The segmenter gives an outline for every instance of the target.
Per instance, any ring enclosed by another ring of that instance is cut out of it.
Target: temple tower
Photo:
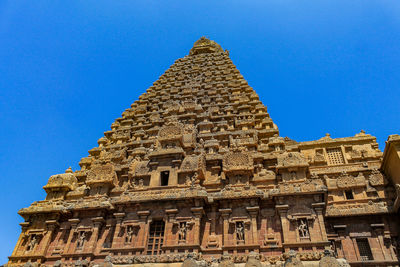
[[[238,264],[279,266],[285,262],[297,266],[336,264],[336,258],[344,258],[353,266],[376,266],[397,266],[398,211],[392,207],[397,196],[392,180],[381,172],[382,156],[375,138],[363,131],[352,137],[333,139],[328,135],[316,141],[300,142],[281,137],[266,108],[232,62],[227,51],[215,42],[203,37],[195,42],[188,55],[178,60],[117,119],[98,141],[98,146],[88,151],[90,156],[80,159],[80,170],[67,169],[65,173],[51,176],[44,188],[47,193],[47,198],[19,211],[25,221],[21,223],[22,231],[8,265],[87,266],[92,264],[138,266],[145,263],[176,265],[210,265]]]

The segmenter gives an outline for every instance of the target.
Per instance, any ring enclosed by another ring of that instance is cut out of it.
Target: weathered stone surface
[[[190,253],[187,258],[186,258],[182,264],[182,267],[199,267],[199,264],[194,260],[192,255]]]
[[[321,259],[319,263],[319,267],[339,267],[341,266],[337,259],[331,255],[333,254],[331,251],[327,250],[325,252],[324,250],[324,255]]]
[[[285,254],[286,258],[284,265],[284,267],[302,267],[304,266],[302,262],[298,257],[296,252],[292,250]]]
[[[219,263],[218,267],[233,267],[235,266],[233,261],[231,257],[232,256],[230,256],[226,254],[222,256],[221,259],[220,263]]]
[[[261,267],[262,265],[259,259],[259,255],[255,254],[257,253],[251,252],[248,257],[247,261],[245,265],[245,267]]]
[[[99,266],[200,267],[236,267],[287,266],[337,266],[333,257],[322,257],[324,249],[333,249],[335,257],[344,258],[350,263],[359,264],[361,258],[384,265],[397,265],[398,238],[399,228],[397,212],[400,206],[400,136],[390,136],[383,157],[375,138],[363,131],[351,137],[332,138],[329,134],[315,141],[297,142],[287,137],[279,137],[279,131],[256,93],[244,79],[225,51],[217,43],[206,38],[200,38],[186,56],[175,61],[169,69],[117,119],[98,141],[98,146],[88,151],[89,155],[79,162],[81,169],[51,176],[45,188],[47,198],[19,211],[25,222],[21,223],[22,232],[7,266]],[[285,103],[285,99],[271,99],[281,103]],[[296,256],[284,252],[297,251]]]

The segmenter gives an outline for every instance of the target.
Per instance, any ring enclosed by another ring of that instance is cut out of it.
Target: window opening
[[[354,198],[352,190],[347,190],[346,189],[345,194],[347,200],[354,199]]]
[[[165,225],[164,221],[153,221],[150,225],[150,229],[148,238],[147,247],[147,255],[157,255],[161,254],[162,250],[161,250],[163,243],[164,237],[164,233]]]
[[[328,160],[331,165],[335,165],[344,164],[344,159],[342,153],[341,148],[328,148],[330,149],[326,149],[328,157]]]
[[[168,186],[169,176],[169,171],[165,171],[161,172],[161,186]]]
[[[364,238],[362,239],[356,239],[357,244],[359,251],[361,260],[364,261],[373,260],[373,258],[371,250],[369,244],[368,239]]]

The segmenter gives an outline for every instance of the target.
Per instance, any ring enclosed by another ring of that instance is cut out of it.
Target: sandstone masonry
[[[243,266],[250,267],[273,266],[384,266],[398,266],[400,186],[400,135],[390,136],[384,153],[379,150],[376,138],[362,131],[352,137],[334,139],[327,135],[316,141],[300,142],[278,136],[279,132],[256,93],[246,82],[225,51],[215,42],[202,37],[195,43],[188,56],[177,60],[154,84],[117,119],[98,141],[99,146],[89,150],[89,156],[80,160],[81,169],[51,176],[45,187],[47,198],[19,211],[25,221],[21,224],[22,232],[7,265],[12,266],[168,266],[172,267],[221,266]]]

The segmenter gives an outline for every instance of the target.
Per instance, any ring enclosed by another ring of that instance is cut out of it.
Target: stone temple
[[[18,211],[25,221],[21,223],[22,231],[7,266],[143,266],[176,267],[349,266],[399,266],[400,135],[389,136],[384,153],[379,150],[376,138],[362,131],[354,136],[343,138],[331,138],[329,134],[315,141],[299,142],[279,136],[279,131],[256,93],[248,84],[231,60],[228,52],[215,42],[203,37],[195,42],[188,55],[178,60],[117,119],[98,141],[98,146],[89,151],[89,156],[81,159],[80,170],[67,169],[65,173],[51,176],[44,188],[48,197]]]

